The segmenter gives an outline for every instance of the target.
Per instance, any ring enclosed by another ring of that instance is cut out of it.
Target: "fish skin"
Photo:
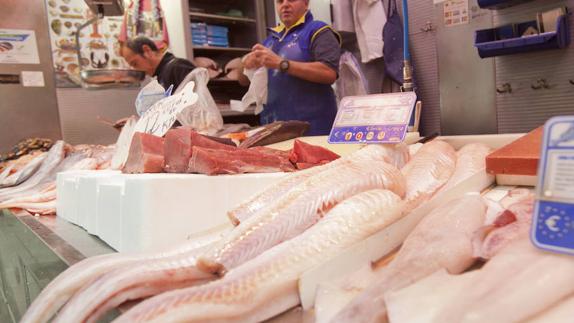
[[[486,205],[480,196],[470,195],[454,201],[450,201],[434,210],[423,219],[406,239],[393,261],[377,272],[378,280],[356,297],[333,318],[330,322],[378,322],[386,320],[386,306],[384,300],[384,293],[405,287],[442,268],[446,269],[451,273],[456,274],[462,272],[474,262],[471,239],[474,231],[483,224]]]
[[[448,143],[438,140],[434,140],[423,145],[405,166],[401,170],[406,179],[406,192],[405,200],[410,204],[410,209],[414,209],[425,201],[429,200],[441,187],[445,185],[452,175],[455,169],[456,161],[456,152]]]
[[[344,199],[363,191],[378,188],[385,188],[397,193],[400,197],[404,196],[405,179],[397,168],[384,162],[378,162],[367,159],[345,161],[337,166],[315,175],[293,188],[286,194],[272,205],[265,208],[259,213],[249,218],[238,226],[209,252],[199,258],[197,264],[199,269],[207,272],[220,274],[255,257],[271,247],[296,236],[317,222],[325,212]]]
[[[22,183],[32,176],[39,168],[43,161],[46,157],[46,153],[42,153],[26,164],[23,168],[18,170],[17,172],[10,175],[6,177],[2,180],[0,178],[0,188],[13,186],[18,185]]]
[[[282,180],[247,200],[228,212],[228,216],[233,224],[237,225],[285,194],[292,188],[314,175],[341,164],[350,159],[360,159],[369,158],[384,161],[398,168],[402,168],[409,158],[408,148],[405,144],[390,145],[387,144],[383,145],[369,145],[348,156],[343,157],[325,164],[289,174]]]
[[[68,170],[81,170],[96,169],[97,165],[96,159],[87,157],[86,153],[82,152],[80,153],[75,153],[66,158],[36,185],[30,188],[7,196],[6,199],[0,202],[0,208],[19,208],[26,209],[32,212],[44,215],[49,214],[55,214],[56,186],[55,180],[58,172]],[[52,189],[53,193],[49,193]]]
[[[114,322],[253,322],[265,320],[299,304],[297,279],[307,270],[331,258],[340,252],[396,221],[403,216],[403,204],[399,196],[387,190],[378,189],[360,193],[347,199],[336,206],[316,224],[300,235],[272,248],[250,261],[230,271],[221,279],[204,285],[165,293],[140,303],[120,317]]]
[[[65,143],[62,141],[57,141],[48,152],[48,153],[37,172],[32,175],[29,179],[18,186],[0,189],[0,201],[3,201],[14,196],[14,194],[27,190],[42,182],[60,163],[65,158]]]
[[[48,322],[53,315],[79,290],[85,286],[89,286],[93,282],[107,272],[145,260],[161,259],[185,253],[197,248],[203,247],[220,239],[221,237],[220,232],[196,239],[191,240],[170,250],[158,253],[138,254],[110,254],[92,257],[83,260],[75,264],[67,269],[59,275],[46,286],[36,298],[21,319],[20,323],[37,323]]]
[[[15,163],[10,163],[4,168],[3,168],[1,173],[0,174],[0,189],[4,184],[4,180],[12,174],[13,174],[12,170],[16,169],[17,164]]]

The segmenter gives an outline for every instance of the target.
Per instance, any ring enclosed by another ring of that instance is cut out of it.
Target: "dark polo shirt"
[[[173,84],[174,86],[173,90],[174,92],[183,80],[195,67],[192,63],[185,59],[177,58],[172,53],[166,52],[163,57],[154,74],[157,78],[158,82],[166,89]]]

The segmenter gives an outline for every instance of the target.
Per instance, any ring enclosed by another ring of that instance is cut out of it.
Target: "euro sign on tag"
[[[574,116],[564,116],[562,117],[555,117],[547,121],[544,128],[544,133],[538,172],[537,200],[535,204],[531,235],[533,243],[541,249],[574,255]]]

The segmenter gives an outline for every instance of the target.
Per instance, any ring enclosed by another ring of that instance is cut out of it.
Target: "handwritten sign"
[[[338,113],[327,142],[331,143],[363,144],[366,143],[395,143],[402,142],[405,138],[412,112],[416,102],[416,94],[413,92],[405,92],[403,93],[379,94],[363,96],[356,96],[346,97],[341,101]]]
[[[537,198],[532,225],[531,236],[532,240],[537,247],[547,250],[574,255],[574,116],[554,117],[545,123],[545,127],[538,173]]]
[[[198,99],[198,95],[194,92],[195,82],[188,82],[180,92],[165,98],[158,101],[144,113],[138,121],[135,127],[135,132],[143,132],[155,135],[156,136],[163,136],[173,125],[177,118],[177,115],[185,109],[195,104]]]

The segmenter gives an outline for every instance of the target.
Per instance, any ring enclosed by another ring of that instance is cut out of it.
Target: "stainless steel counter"
[[[0,210],[0,322],[7,323],[12,322],[17,323],[31,303],[46,285],[69,266],[87,257],[102,254],[116,252],[99,239],[90,235],[82,229],[54,216],[35,217],[25,212],[14,213],[7,210]]]

